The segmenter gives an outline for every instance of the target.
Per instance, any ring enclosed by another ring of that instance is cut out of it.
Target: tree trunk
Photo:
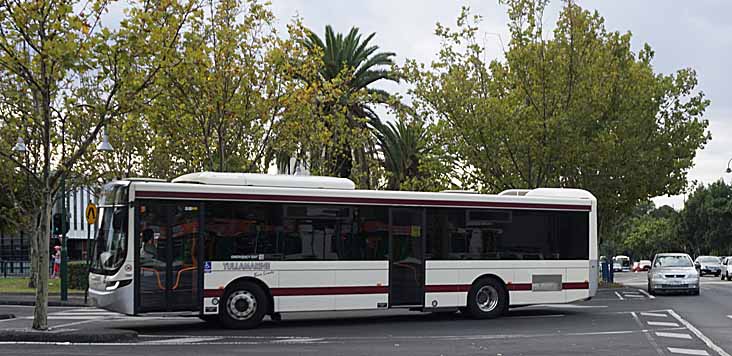
[[[36,330],[48,330],[47,318],[48,314],[48,289],[49,267],[49,248],[51,217],[51,211],[53,202],[50,188],[46,182],[46,186],[43,192],[43,202],[40,215],[33,238],[34,242],[37,247],[32,257],[32,263],[36,269],[37,281],[36,288],[35,303],[32,328]]]
[[[33,220],[25,226],[25,231],[29,233],[28,239],[30,242],[30,274],[31,278],[30,278],[28,287],[32,289],[36,288],[38,277],[37,270],[38,272],[38,266],[36,266],[36,262],[33,257],[38,249],[36,236],[35,236],[40,219],[40,213],[36,213]]]

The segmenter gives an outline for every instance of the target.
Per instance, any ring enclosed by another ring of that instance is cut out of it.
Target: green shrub
[[[68,263],[69,283],[68,287],[71,289],[83,290],[87,289],[88,284],[88,280],[87,265],[85,261],[77,261]]]

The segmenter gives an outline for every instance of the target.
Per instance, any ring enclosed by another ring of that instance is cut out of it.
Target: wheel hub
[[[244,320],[249,319],[253,315],[254,315],[257,309],[257,304],[256,299],[249,291],[236,291],[229,296],[227,302],[227,313],[233,318],[239,320]]]
[[[476,303],[479,309],[484,312],[490,312],[494,310],[498,305],[499,301],[499,294],[497,290],[493,286],[487,285],[479,289],[476,295]]]

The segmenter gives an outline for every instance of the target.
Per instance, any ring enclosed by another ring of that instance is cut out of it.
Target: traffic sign
[[[86,219],[89,225],[91,225],[95,224],[98,215],[98,211],[97,206],[93,203],[90,202],[87,206],[85,212]]]

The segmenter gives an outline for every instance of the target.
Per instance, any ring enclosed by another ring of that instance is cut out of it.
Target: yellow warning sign
[[[98,215],[98,211],[97,206],[93,203],[90,202],[87,206],[85,212],[86,219],[89,225],[91,225],[95,224]]]

